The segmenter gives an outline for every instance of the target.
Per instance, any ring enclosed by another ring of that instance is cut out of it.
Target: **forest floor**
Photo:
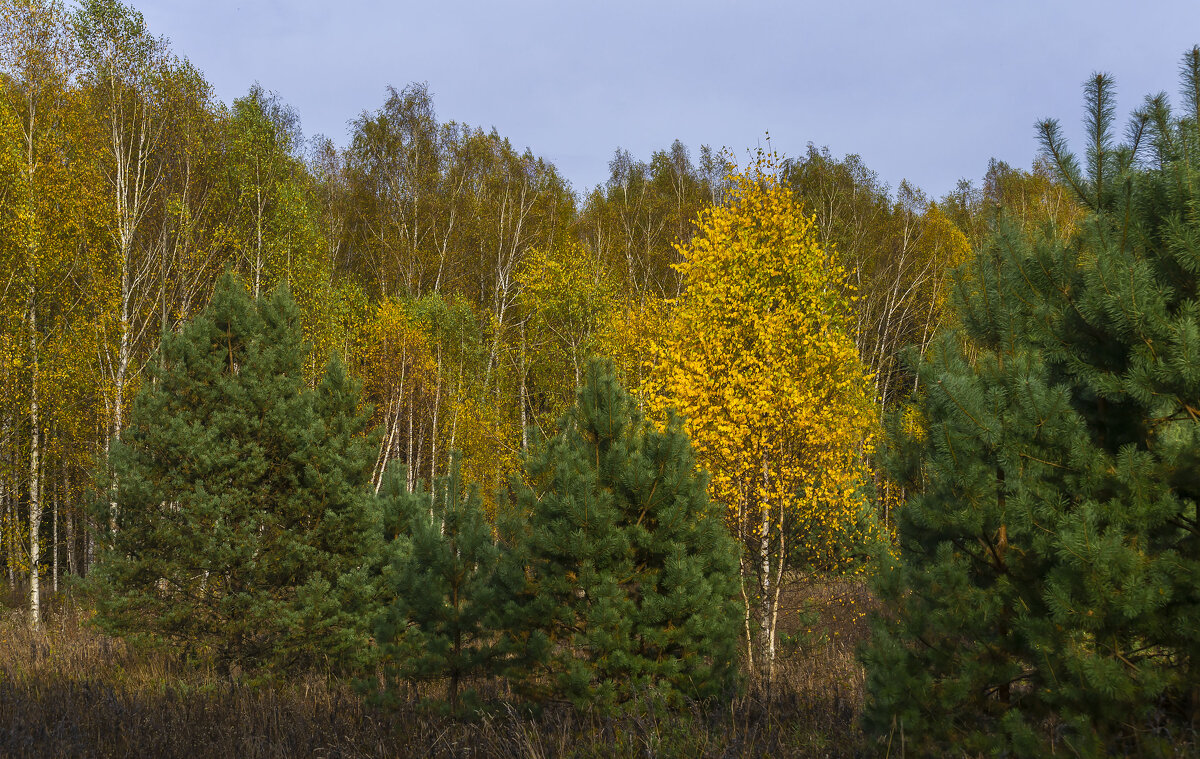
[[[63,596],[47,598],[42,630],[31,633],[21,606],[21,594],[0,587],[0,757],[219,757],[223,759],[271,757],[546,757],[856,757],[880,753],[867,744],[857,723],[863,700],[864,672],[854,656],[857,645],[868,635],[868,618],[876,606],[861,580],[796,582],[787,598],[776,684],[769,693],[752,691],[731,701],[667,711],[637,704],[621,717],[603,716],[565,706],[546,707],[535,715],[499,701],[472,719],[451,719],[412,703],[384,710],[367,704],[350,684],[314,677],[263,686],[232,682],[208,668],[182,664],[167,654],[135,649],[100,633],[86,622],[91,612]]]

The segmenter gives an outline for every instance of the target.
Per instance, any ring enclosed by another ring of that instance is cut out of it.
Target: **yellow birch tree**
[[[741,570],[748,655],[769,684],[772,677],[781,585],[790,560],[815,569],[846,570],[870,527],[861,487],[862,460],[869,450],[876,425],[870,379],[861,362],[849,329],[851,304],[842,285],[846,276],[829,249],[819,243],[813,218],[805,216],[789,191],[776,181],[776,156],[760,152],[745,172],[733,174],[727,203],[701,212],[692,242],[679,248],[683,261],[677,265],[685,285],[648,383],[650,402],[661,411],[671,407],[683,416],[699,458],[711,475],[710,496],[727,508],[730,527],[744,547]]]

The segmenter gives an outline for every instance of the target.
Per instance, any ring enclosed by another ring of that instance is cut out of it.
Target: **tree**
[[[701,149],[701,168],[697,170],[685,145],[676,139],[667,150],[654,151],[649,162],[636,161],[627,150],[617,149],[609,165],[610,177],[604,186],[595,188],[588,196],[576,224],[579,236],[595,259],[620,276],[621,286],[639,301],[655,298],[673,297],[679,294],[681,279],[673,266],[678,260],[675,243],[687,244],[693,234],[696,215],[706,203],[713,202],[725,173],[722,166],[714,172],[720,162],[706,145]]]
[[[518,305],[521,313],[518,388],[522,428],[536,426],[544,434],[574,400],[588,357],[593,353],[597,335],[605,325],[613,308],[615,284],[605,267],[577,244],[568,243],[552,249],[530,251],[516,275],[519,288]],[[523,440],[523,448],[528,448],[527,436]]]
[[[110,386],[110,436],[119,436],[124,426],[128,389],[140,372],[141,362],[153,352],[144,344],[154,336],[150,329],[157,317],[155,299],[162,290],[153,283],[159,250],[154,236],[146,234],[145,222],[164,181],[164,159],[159,149],[165,133],[164,84],[172,62],[163,40],[152,36],[141,14],[116,0],[85,0],[74,14],[75,33],[83,55],[85,89],[99,118],[97,128],[107,149],[102,174],[106,177],[109,199],[107,229],[110,239],[99,298],[104,298],[102,331],[105,338],[103,361]]]
[[[0,509],[0,541],[3,545],[5,567],[11,585],[17,571],[26,569],[23,555],[29,551],[24,526],[13,498],[19,487],[19,471],[16,420],[18,414],[24,415],[21,387],[21,367],[27,341],[25,333],[28,287],[7,288],[0,302],[0,396],[3,400],[3,470],[0,474]],[[0,201],[0,251],[5,269],[15,281],[23,280],[29,269],[24,262],[28,251],[30,204],[25,146],[18,111],[7,102],[0,112]],[[5,94],[11,93],[11,88],[4,87]],[[5,37],[11,39],[11,31]]]
[[[1048,224],[1039,236],[1005,222],[957,279],[954,295],[958,326],[922,365],[921,420],[893,444],[894,467],[914,496],[899,514],[900,561],[882,576],[881,593],[891,606],[868,652],[868,727],[881,735],[902,728],[911,748],[921,753],[953,751],[1031,756],[1062,752],[1090,756],[1172,753],[1198,714],[1197,671],[1200,553],[1196,467],[1200,459],[1196,320],[1197,160],[1192,148],[1200,137],[1200,48],[1184,57],[1186,114],[1175,119],[1159,96],[1136,115],[1123,146],[1112,142],[1112,81],[1100,74],[1087,82],[1089,166],[1085,173],[1064,146],[1054,121],[1040,125],[1047,156],[1089,214],[1068,239]],[[1152,159],[1144,169],[1133,160],[1149,135]]]
[[[476,488],[465,489],[456,458],[445,477],[439,477],[428,492],[419,481],[415,490],[409,489],[401,466],[389,467],[381,496],[390,565],[384,572],[387,603],[376,625],[376,639],[382,651],[385,668],[389,675],[415,681],[446,680],[450,709],[458,710],[461,683],[471,677],[494,674],[499,652],[495,644],[497,621],[495,572],[501,557]]]
[[[522,397],[524,372],[519,272],[529,250],[555,249],[574,215],[574,198],[551,164],[527,151],[519,152],[496,132],[436,120],[430,93],[424,85],[411,85],[400,92],[391,88],[383,107],[356,120],[344,168],[349,212],[345,226],[346,250],[339,264],[357,276],[364,291],[382,301],[407,299],[417,303],[438,295],[472,308],[487,348],[481,370],[446,379],[462,392],[457,397],[471,406],[483,451],[490,460],[484,463],[464,446],[464,468],[490,468],[488,493],[501,485],[507,467],[522,451],[528,406]],[[439,457],[423,457],[421,472],[437,458],[444,462],[449,448],[438,443]]]
[[[126,431],[112,446],[110,467],[120,482],[115,529],[106,534],[97,572],[98,622],[106,630],[213,655],[224,668],[289,670],[327,663],[333,668],[350,668],[369,654],[368,616],[376,597],[372,558],[378,556],[379,523],[369,487],[374,450],[365,415],[356,408],[358,390],[335,358],[316,391],[305,388],[302,375],[305,348],[300,338],[298,309],[285,288],[252,302],[239,281],[226,274],[206,311],[162,343],[162,354],[137,397]]]
[[[224,172],[219,201],[226,210],[222,242],[233,251],[235,268],[249,283],[254,297],[285,282],[301,309],[303,333],[313,347],[305,372],[307,377],[317,377],[328,359],[331,340],[326,331],[341,325],[329,316],[348,298],[353,305],[355,292],[333,286],[333,262],[323,239],[317,201],[303,163],[298,157],[302,137],[298,115],[274,93],[267,93],[255,84],[245,96],[235,100],[224,126],[225,150],[222,165]]]
[[[299,142],[299,121],[295,112],[281,103],[277,95],[266,93],[255,84],[244,98],[235,99],[229,124],[229,154],[227,158],[229,193],[235,198],[234,231],[240,252],[239,268],[246,267],[254,298],[266,289],[271,273],[278,275],[290,269],[289,230],[301,225],[296,223],[293,170],[298,162],[292,156]]]
[[[402,457],[406,473],[406,487],[412,491],[423,469],[422,458],[432,459],[438,437],[436,406],[440,404],[441,377],[436,357],[428,336],[413,317],[411,303],[389,299],[380,302],[375,313],[366,326],[366,344],[362,350],[364,389],[379,411],[379,425],[385,436],[374,471],[376,487],[381,487],[391,461]],[[435,462],[429,461],[430,480],[434,477]]]
[[[552,165],[527,150],[520,154],[494,131],[487,133],[477,130],[466,139],[471,165],[467,188],[469,203],[468,248],[476,258],[466,262],[473,279],[466,286],[485,318],[490,341],[483,385],[492,395],[494,418],[499,422],[508,412],[517,411],[508,419],[514,422],[520,419],[520,409],[503,403],[505,390],[512,387],[519,398],[520,366],[520,339],[515,330],[521,283],[518,276],[523,261],[532,250],[554,248],[574,212],[573,197]]]
[[[761,154],[748,172],[734,176],[727,205],[703,213],[692,245],[681,249],[685,285],[651,380],[651,403],[660,408],[675,408],[684,418],[702,465],[711,473],[711,498],[727,509],[729,525],[744,549],[741,570],[747,643],[752,655],[751,617],[757,615],[759,666],[769,683],[772,674],[780,587],[788,561],[821,570],[843,569],[859,555],[866,516],[860,485],[861,460],[869,447],[875,422],[868,376],[859,360],[849,328],[849,303],[840,286],[844,273],[830,252],[818,243],[813,223],[773,175],[771,157]]]
[[[610,707],[646,690],[665,697],[707,697],[725,692],[734,684],[737,639],[736,550],[710,504],[688,440],[675,420],[661,432],[648,423],[616,379],[611,364],[596,360],[589,364],[574,407],[561,419],[556,436],[527,460],[528,485],[516,484],[516,514],[527,519],[527,529],[518,539],[516,552],[528,565],[507,587],[510,646],[518,661],[534,660],[537,666],[517,673],[524,690],[542,698],[556,693],[577,703]]]
[[[464,178],[458,168],[461,131],[454,124],[439,125],[427,85],[413,83],[400,92],[389,86],[386,103],[374,113],[364,112],[353,123],[354,132],[347,156],[347,171],[354,200],[349,225],[357,256],[363,261],[368,289],[381,296],[417,296],[438,292],[450,274],[452,246],[463,212]]]
[[[223,158],[224,180],[221,186],[223,204],[227,209],[224,241],[236,252],[236,269],[244,274],[255,297],[285,281],[301,308],[306,336],[311,340],[320,336],[325,310],[331,308],[339,295],[332,286],[333,261],[323,238],[317,202],[303,163],[298,157],[301,141],[299,116],[274,93],[267,93],[255,84],[244,97],[236,99],[224,125],[225,151]],[[314,352],[314,358],[328,358]],[[313,368],[318,372],[323,363]]]
[[[967,258],[969,243],[940,207],[907,182],[902,181],[894,196],[855,154],[836,161],[826,149],[818,151],[811,143],[805,158],[784,163],[783,179],[816,219],[817,237],[847,271],[845,285],[853,298],[854,336],[861,360],[871,373],[879,405],[887,409],[906,396],[914,381],[901,357],[906,346],[915,345],[922,353],[938,331],[945,303],[945,272]]]
[[[81,225],[77,182],[79,171],[72,167],[72,141],[69,136],[72,113],[71,85],[78,54],[67,27],[65,11],[59,3],[27,1],[7,4],[0,13],[0,67],[7,75],[0,84],[0,105],[6,118],[17,122],[20,145],[19,184],[5,193],[20,227],[5,290],[18,289],[23,300],[24,364],[28,369],[26,391],[29,427],[28,522],[30,585],[29,605],[31,625],[38,627],[40,612],[39,530],[45,505],[42,492],[44,437],[47,425],[45,397],[47,368],[44,354],[47,333],[61,326],[65,285],[66,256]]]
[[[219,199],[226,158],[222,137],[223,124],[218,115],[211,86],[189,62],[184,60],[164,73],[162,95],[165,122],[161,150],[165,166],[162,202],[157,207],[158,215],[151,220],[158,231],[161,247],[156,278],[159,333],[172,331],[203,308],[224,268],[233,264],[222,218],[223,209]]]

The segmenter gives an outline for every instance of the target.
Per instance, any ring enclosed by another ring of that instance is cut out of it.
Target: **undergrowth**
[[[412,691],[411,698],[388,710],[369,705],[351,684],[315,675],[271,683],[252,683],[218,675],[215,669],[162,652],[136,649],[100,633],[86,623],[91,612],[63,597],[49,599],[42,629],[30,631],[14,591],[0,607],[0,756],[9,757],[247,757],[391,757],[404,756],[481,758],[538,757],[847,757],[872,755],[858,727],[864,680],[853,650],[865,634],[865,608],[871,601],[860,582],[846,580],[799,586],[788,606],[797,612],[784,626],[793,645],[783,651],[774,687],[753,689],[729,702],[692,704],[669,710],[648,701],[635,702],[616,717],[553,703],[535,710],[494,695],[480,712],[452,719],[420,705],[429,692]]]

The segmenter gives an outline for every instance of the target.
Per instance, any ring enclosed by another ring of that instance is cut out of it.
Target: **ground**
[[[529,757],[847,757],[874,755],[857,726],[863,695],[863,672],[854,654],[877,607],[861,580],[805,581],[797,577],[788,588],[781,627],[785,634],[777,682],[769,693],[755,688],[729,702],[668,710],[643,703],[622,717],[605,717],[560,706],[548,707],[535,714],[498,703],[487,712],[466,720],[452,720],[411,703],[386,711],[367,705],[354,686],[314,676],[276,683],[229,682],[210,669],[161,652],[136,650],[89,627],[86,603],[64,596],[48,599],[43,631],[32,633],[25,622],[18,590],[0,597],[0,756],[8,757],[243,757]]]

